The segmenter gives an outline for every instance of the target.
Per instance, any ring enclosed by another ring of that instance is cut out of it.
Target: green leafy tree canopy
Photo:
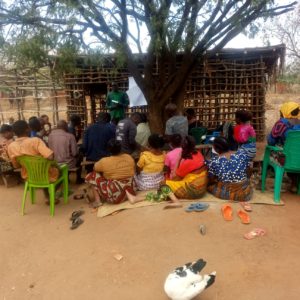
[[[255,34],[257,27],[256,20],[264,20],[271,16],[276,16],[290,11],[296,6],[296,1],[282,5],[276,4],[274,0],[93,0],[24,0],[10,1],[0,0],[0,40],[2,40],[3,51],[20,63],[30,61],[33,65],[41,63],[47,55],[66,53],[71,56],[80,53],[87,53],[101,51],[113,53],[126,63],[127,67],[144,94],[148,103],[152,128],[158,129],[162,127],[160,112],[167,102],[172,101],[180,105],[182,101],[185,81],[198,59],[209,49],[219,51],[233,38],[246,29]],[[140,71],[136,53],[143,55],[144,71]],[[180,67],[176,67],[176,55],[179,51],[182,55],[182,62]],[[158,70],[154,75],[153,68],[155,64]],[[63,51],[66,46],[73,51]]]

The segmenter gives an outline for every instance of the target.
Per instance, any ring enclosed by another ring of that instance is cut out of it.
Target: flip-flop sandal
[[[246,202],[240,202],[240,204],[245,211],[248,212],[252,212],[252,208],[250,204]]]
[[[238,216],[239,216],[243,224],[250,224],[250,217],[245,211],[241,210],[238,211]]]
[[[191,207],[196,207],[200,204],[198,203],[203,204],[200,202],[195,202],[193,203],[192,203],[188,206]]]
[[[79,227],[84,221],[84,220],[79,217],[77,218],[72,221],[72,225],[71,225],[70,229],[73,230]]]
[[[254,229],[249,232],[245,234],[244,233],[244,238],[248,240],[254,239],[255,237],[264,236],[266,234],[266,230],[261,228],[256,228]]]
[[[204,203],[200,203],[201,202],[197,203],[194,203],[189,206],[185,209],[186,212],[190,212],[194,211],[197,212],[201,212],[207,210],[209,206],[209,204]]]
[[[232,207],[228,204],[224,204],[221,209],[223,217],[226,221],[232,221],[233,219],[232,211]]]
[[[84,212],[83,210],[77,210],[79,211],[74,211],[71,216],[70,219],[72,221],[73,221],[78,218],[85,213]]]

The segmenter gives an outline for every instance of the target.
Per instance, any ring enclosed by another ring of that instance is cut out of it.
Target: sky
[[[228,43],[227,44],[225,47],[226,48],[243,48],[260,47],[264,47],[263,41],[262,38],[259,37],[259,35],[255,38],[251,39],[247,37],[243,34],[240,34],[237,36]],[[272,41],[272,45],[278,44],[281,42],[274,40]]]
[[[266,46],[263,42],[263,40],[261,32],[259,32],[256,37],[251,39],[247,37],[243,34],[242,33],[238,35],[228,43],[225,47],[226,48],[243,48],[258,47],[262,47]],[[280,5],[284,5],[294,2],[291,0],[275,0],[275,4]],[[270,40],[270,45],[275,45],[280,44],[280,41],[276,38],[275,37]],[[280,20],[281,19],[282,20],[287,16],[284,14],[280,16],[275,17]],[[270,21],[268,19],[267,23],[272,21]],[[298,1],[298,6],[300,2],[300,1]]]

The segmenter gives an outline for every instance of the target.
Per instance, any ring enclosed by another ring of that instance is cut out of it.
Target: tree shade
[[[102,0],[97,1],[87,0],[66,0],[62,1],[44,0],[22,0],[13,2],[1,0],[0,5],[0,37],[3,53],[9,54],[10,59],[20,64],[29,63],[39,66],[48,59],[48,54],[54,54],[63,57],[62,69],[66,70],[77,55],[104,52],[114,52],[120,63],[126,66],[145,96],[148,104],[151,128],[157,131],[162,131],[162,112],[165,105],[171,101],[182,107],[186,80],[196,63],[205,55],[207,50],[219,51],[234,37],[246,29],[254,35],[257,29],[255,21],[282,14],[295,8],[296,2],[289,3],[285,5],[276,5],[273,0],[139,0]],[[140,68],[133,51],[144,52],[144,67],[142,72]],[[182,53],[179,65],[177,60],[178,53]]]

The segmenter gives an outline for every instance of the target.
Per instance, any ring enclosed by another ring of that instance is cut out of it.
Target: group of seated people
[[[133,203],[143,200],[158,201],[171,200],[170,206],[181,206],[180,199],[195,199],[200,198],[207,192],[211,193],[220,199],[239,201],[249,201],[253,193],[249,178],[248,169],[256,153],[255,132],[251,124],[252,114],[246,110],[237,110],[235,124],[232,128],[232,139],[235,143],[235,150],[225,133],[213,139],[210,157],[204,157],[200,150],[196,147],[195,139],[189,135],[190,129],[199,126],[191,110],[185,115],[180,114],[175,104],[169,104],[165,107],[168,118],[164,135],[151,133],[146,116],[137,112],[115,124],[111,122],[110,114],[103,112],[99,113],[97,122],[89,126],[84,132],[81,144],[77,144],[80,138],[80,117],[72,116],[69,124],[63,120],[58,122],[56,128],[52,127],[47,116],[41,118],[31,117],[28,124],[25,120],[16,121],[13,125],[2,125],[0,132],[0,172],[6,172],[8,168],[19,167],[17,157],[23,155],[40,156],[55,161],[49,171],[49,179],[55,181],[59,175],[59,163],[66,163],[71,168],[78,168],[78,179],[81,173],[80,164],[84,155],[91,164],[87,168],[88,173],[85,179],[92,189],[95,207],[104,202],[115,204],[128,200]],[[299,115],[299,103],[289,102],[282,105],[280,121],[276,122],[268,138],[269,145],[284,144],[287,131],[297,129],[300,124]],[[136,195],[136,191],[147,191],[142,195]],[[22,176],[26,179],[26,170],[22,170]]]

